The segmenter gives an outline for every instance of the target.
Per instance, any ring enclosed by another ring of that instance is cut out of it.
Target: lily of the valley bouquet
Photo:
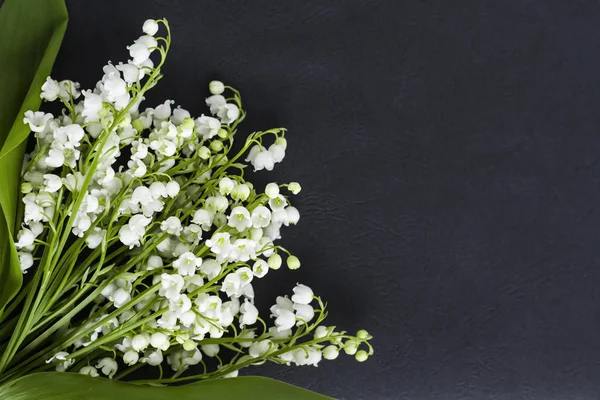
[[[196,117],[169,99],[151,108],[144,105],[144,95],[157,84],[172,41],[167,20],[147,20],[143,25],[143,35],[128,46],[129,60],[104,66],[102,76],[94,88],[84,89],[77,82],[47,78],[41,87],[41,98],[58,111],[26,111],[21,120],[33,134],[31,150],[26,154],[21,171],[19,222],[15,243],[24,284],[0,315],[0,388],[10,388],[30,374],[47,371],[67,372],[117,380],[131,380],[131,374],[144,366],[147,379],[131,381],[135,384],[172,384],[236,377],[242,368],[267,362],[312,367],[345,353],[362,362],[373,353],[366,330],[350,334],[325,323],[326,306],[306,283],[300,283],[275,299],[268,313],[262,315],[253,303],[258,294],[252,285],[259,279],[277,279],[278,268],[299,269],[301,261],[277,242],[286,228],[299,222],[300,213],[293,205],[293,196],[301,191],[299,182],[270,183],[263,188],[254,186],[245,176],[248,169],[270,171],[284,159],[288,143],[285,128],[276,128],[247,134],[238,129],[246,114],[239,91],[218,81],[209,82],[206,113]],[[234,151],[234,138],[243,142],[240,151]],[[202,386],[196,386],[197,398],[202,398]]]

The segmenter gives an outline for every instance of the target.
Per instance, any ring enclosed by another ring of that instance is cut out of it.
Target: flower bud
[[[275,183],[271,183],[267,184],[265,189],[265,193],[268,197],[272,199],[277,197],[279,194],[279,186]]]
[[[288,189],[294,194],[298,194],[301,190],[301,185],[297,182],[290,182],[288,185]]]
[[[322,326],[322,325],[316,328],[314,335],[315,339],[318,339],[326,337],[328,333],[328,329],[326,326]]]
[[[363,362],[367,360],[368,358],[368,353],[364,350],[359,350],[355,355],[355,359],[359,362]]]
[[[278,270],[281,267],[282,263],[282,258],[279,254],[275,253],[276,254],[272,254],[268,259],[268,263],[269,267],[270,268],[274,270]]]
[[[192,340],[190,339],[186,339],[183,344],[183,348],[187,351],[191,351],[195,349],[196,349],[196,343]]]
[[[144,33],[150,36],[154,36],[158,31],[159,27],[158,28],[158,23],[154,20],[153,19],[149,19],[144,22],[142,29]]]
[[[339,351],[337,347],[333,345],[328,345],[330,346],[325,347],[322,352],[323,353],[323,357],[328,360],[333,360],[337,358],[339,354]]]
[[[362,340],[366,340],[370,337],[369,333],[365,330],[359,330],[356,335],[357,338]]]
[[[210,158],[210,154],[211,154],[210,150],[205,146],[201,146],[198,150],[198,154],[201,159],[206,160]]]
[[[358,345],[359,344],[355,341],[353,340],[349,340],[345,343],[343,348],[345,353],[349,355],[353,355],[357,353]]]
[[[225,88],[223,82],[215,80],[214,80],[209,83],[209,90],[211,94],[215,95],[219,95],[223,93]]]
[[[287,265],[289,269],[294,270],[298,269],[301,265],[300,260],[295,256],[291,256],[287,258]]]
[[[33,187],[30,183],[24,182],[21,186],[21,193],[26,194],[31,192],[33,188]]]
[[[222,129],[219,129],[217,134],[220,138],[224,139],[228,137],[229,136],[229,132],[225,129],[221,128]]]
[[[139,118],[135,120],[134,120],[132,124],[133,128],[139,133],[141,133],[144,129],[144,125],[143,121]]]
[[[216,152],[218,152],[222,150],[223,148],[223,144],[222,142],[217,140],[213,140],[210,144],[211,149]]]
[[[136,351],[130,350],[126,352],[125,352],[123,356],[123,362],[129,366],[133,365],[137,363],[139,359],[139,355]]]

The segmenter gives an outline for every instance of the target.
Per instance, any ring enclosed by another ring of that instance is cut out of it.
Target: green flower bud
[[[270,269],[277,270],[281,267],[282,263],[282,258],[279,254],[275,253],[268,258],[268,264]]]
[[[343,348],[345,353],[349,355],[353,355],[357,353],[358,348],[358,344],[356,341],[352,340],[348,340],[344,345],[344,347]]]
[[[210,158],[211,153],[209,149],[205,146],[201,146],[198,150],[198,154],[201,159],[206,160]]]
[[[328,360],[333,360],[337,358],[339,354],[339,351],[337,347],[333,345],[328,345],[330,346],[325,347],[322,352],[324,358]]]
[[[21,184],[21,193],[26,194],[31,192],[33,188],[33,187],[30,183],[26,182],[25,182]]]
[[[133,128],[139,133],[140,133],[143,131],[144,127],[144,125],[141,119],[137,118],[139,119],[134,120],[132,124]]]
[[[216,152],[218,152],[222,150],[223,148],[223,144],[221,141],[215,140],[210,143],[210,145],[211,149]]]
[[[229,136],[229,132],[226,129],[220,128],[217,134],[220,138],[224,139],[228,137]]]
[[[191,351],[195,349],[196,348],[196,344],[193,340],[189,339],[186,339],[183,344],[183,348],[187,351]]]
[[[287,258],[287,265],[289,269],[294,270],[298,269],[301,265],[300,260],[295,256],[291,256]]]
[[[369,333],[365,330],[359,330],[356,335],[356,337],[362,340],[366,340],[370,337]]]
[[[297,182],[291,182],[288,184],[288,188],[293,194],[297,194],[301,191],[301,187],[299,183]]]
[[[194,120],[192,118],[188,117],[186,117],[183,121],[182,125],[180,126],[184,129],[193,129],[195,126]]]
[[[219,95],[223,93],[225,88],[223,82],[216,80],[214,80],[209,83],[209,90],[211,94],[215,95]]]
[[[368,358],[368,353],[364,350],[359,350],[355,355],[355,359],[359,362],[363,362],[367,360]]]

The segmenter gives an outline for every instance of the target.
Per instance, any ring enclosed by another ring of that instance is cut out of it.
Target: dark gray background
[[[207,82],[218,77],[241,90],[250,116],[243,131],[279,126],[289,127],[287,160],[271,174],[257,174],[257,180],[299,180],[305,189],[296,201],[303,215],[299,226],[284,232],[284,243],[304,261],[301,271],[273,274],[257,294],[262,305],[291,290],[296,280],[309,284],[330,302],[330,322],[347,330],[368,329],[375,337],[376,356],[361,365],[346,357],[311,368],[262,367],[245,372],[271,376],[344,399],[597,399],[600,395],[599,286],[600,234],[599,189],[600,4],[594,1],[391,1],[126,1],[67,0],[71,20],[54,72],[56,79],[72,78],[90,87],[100,76],[105,61],[126,59],[125,46],[138,36],[145,18],[166,16],[171,23],[174,44],[160,85],[151,93],[149,105],[169,97],[196,114],[202,113]]]

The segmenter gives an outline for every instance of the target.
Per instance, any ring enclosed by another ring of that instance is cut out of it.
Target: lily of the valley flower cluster
[[[277,298],[267,317],[261,317],[255,303],[254,283],[286,264],[289,269],[300,268],[300,260],[276,243],[284,227],[298,223],[300,215],[289,199],[301,190],[299,183],[270,183],[261,191],[244,178],[245,161],[256,170],[272,170],[286,155],[285,129],[273,129],[249,135],[240,153],[231,152],[238,125],[246,116],[238,92],[218,81],[210,82],[207,113],[196,118],[169,99],[153,108],[140,109],[144,93],[156,84],[171,41],[166,21],[147,20],[143,26],[144,34],[128,47],[130,59],[123,63],[105,65],[103,77],[92,90],[82,90],[77,82],[46,79],[40,97],[49,102],[60,102],[65,106],[61,115],[27,111],[24,120],[35,134],[36,146],[23,170],[24,221],[16,243],[23,273],[39,275],[43,285],[47,276],[59,277],[45,288],[51,295],[43,310],[46,316],[76,307],[80,318],[73,318],[67,329],[48,329],[53,338],[47,353],[41,352],[44,362],[58,370],[120,379],[142,365],[159,366],[166,362],[174,372],[167,378],[162,375],[155,382],[169,383],[184,380],[236,375],[240,368],[270,360],[278,363],[317,366],[323,358],[333,360],[342,351],[363,362],[373,353],[366,330],[351,336],[323,323],[326,314],[324,305],[308,286],[299,283],[288,294]],[[201,364],[201,373],[187,377],[180,375],[191,366]],[[164,38],[156,36],[161,25],[168,32]]]

